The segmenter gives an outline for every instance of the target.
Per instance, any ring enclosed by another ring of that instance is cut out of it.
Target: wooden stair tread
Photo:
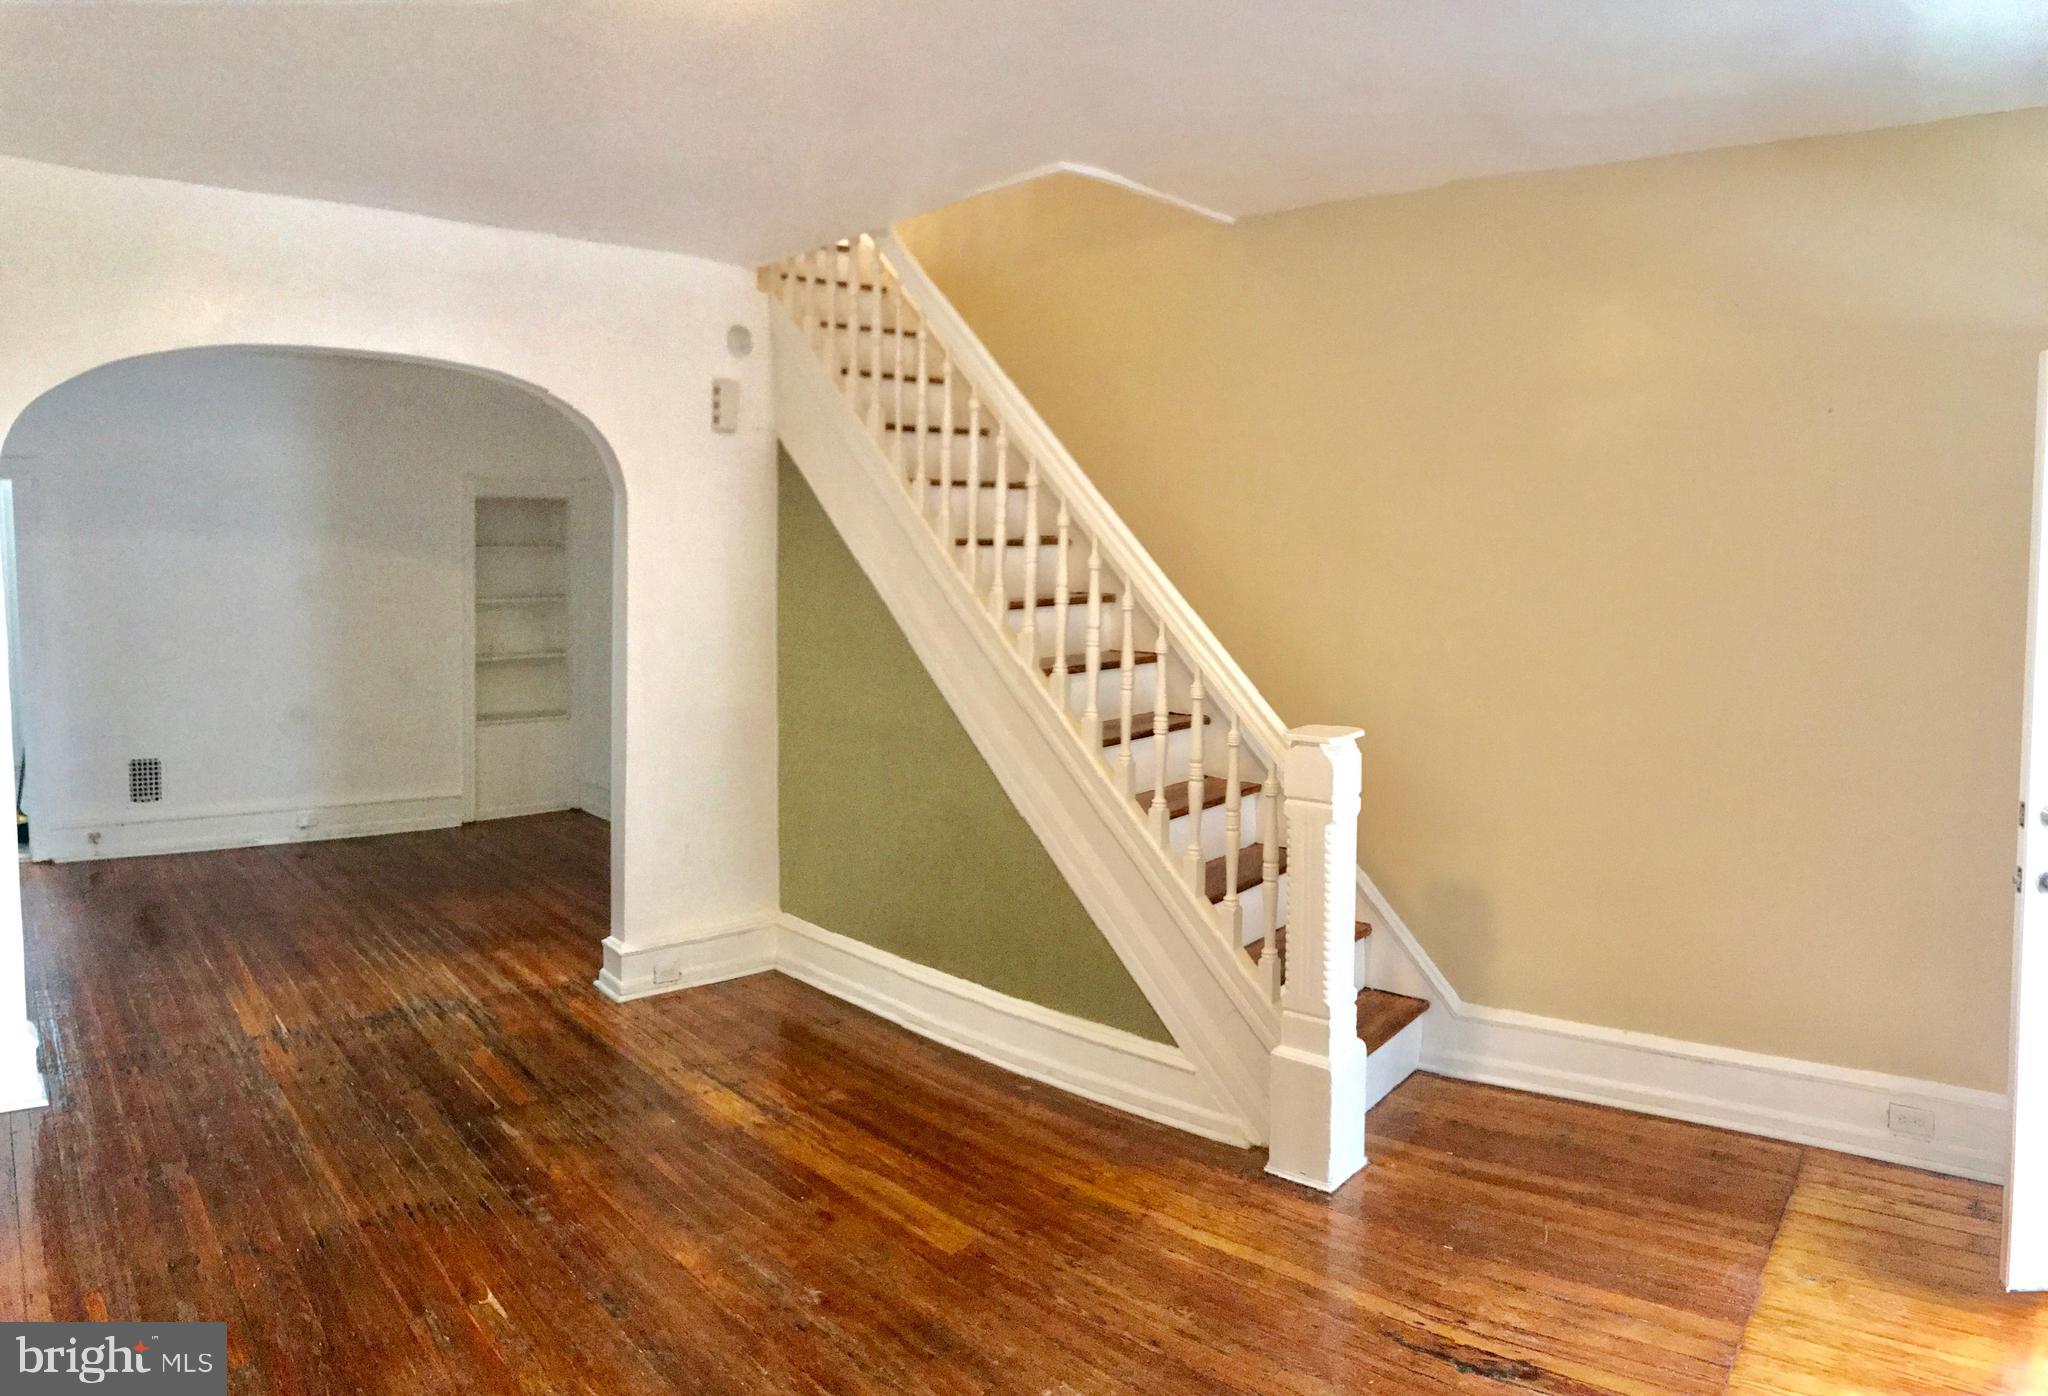
[[[1188,782],[1184,780],[1166,787],[1167,811],[1170,818],[1180,818],[1189,812]],[[1224,778],[1211,776],[1203,780],[1202,809],[1224,806],[1227,799],[1227,783]],[[1141,809],[1149,812],[1156,792],[1147,790],[1138,793],[1136,799]],[[1257,782],[1240,781],[1240,797],[1256,796],[1260,788]],[[1142,653],[1133,656],[1140,663],[1156,663],[1156,654]]]
[[[1102,725],[1101,744],[1105,748],[1120,745],[1122,740],[1121,718],[1105,719]],[[1154,736],[1156,729],[1155,714],[1146,714],[1142,721],[1134,714],[1132,736],[1133,742]],[[1192,715],[1173,711],[1167,715],[1167,732],[1185,731],[1192,726]],[[1205,726],[1213,720],[1204,715],[1203,722]]]
[[[855,330],[863,332],[877,332],[887,334],[897,334],[916,338],[921,332],[916,328],[904,328],[893,326],[873,326],[865,324],[854,325],[844,321],[821,320],[815,323],[820,327],[837,330]]]
[[[988,547],[997,546],[997,541],[991,537],[983,537],[970,540],[965,537],[957,537],[953,540],[955,546],[967,546],[971,540],[977,546]],[[1041,535],[1038,540],[1038,546],[1057,546],[1059,540],[1057,535]],[[1026,547],[1029,540],[1021,539],[1004,539],[1001,545],[1005,547]]]
[[[1264,848],[1261,842],[1242,847],[1239,854],[1238,885],[1235,890],[1241,893],[1259,885],[1263,877]],[[1222,855],[1208,861],[1205,871],[1205,887],[1207,898],[1212,904],[1221,902],[1227,894],[1227,859]],[[1287,865],[1287,850],[1283,847],[1279,852],[1277,871],[1284,872]]]
[[[943,385],[947,380],[942,376],[934,376],[929,369],[926,375],[921,381],[914,370],[905,374],[899,374],[891,370],[885,370],[878,374],[867,368],[851,370],[842,366],[837,372],[844,377],[851,371],[857,376],[865,378],[879,378],[892,381],[900,379],[907,383],[923,382],[935,386]]]
[[[921,428],[914,423],[884,423],[882,429],[893,432],[915,434],[920,432],[930,435],[945,435],[945,429],[942,423],[929,423]],[[978,432],[970,427],[956,424],[952,431],[953,435],[960,436],[979,435],[983,437],[990,437],[994,435],[994,427],[985,425],[979,428]]]
[[[1427,1000],[1371,989],[1359,991],[1357,998],[1357,1030],[1370,1052],[1380,1050],[1402,1030],[1428,1010],[1430,1005]]]
[[[1245,946],[1246,951],[1255,963],[1261,960],[1265,946],[1265,938],[1261,937]],[[1363,941],[1371,935],[1371,927],[1368,922],[1361,920],[1355,923],[1354,942]],[[1283,951],[1285,947],[1286,926],[1276,927],[1275,939]]]
[[[1008,610],[1021,610],[1026,608],[1027,604],[1034,604],[1038,609],[1057,606],[1059,597],[1038,597],[1034,603],[1029,603],[1025,598],[1019,597],[1008,601]],[[1067,599],[1070,605],[1085,606],[1088,601],[1087,593],[1070,593]],[[1106,604],[1116,599],[1113,593],[1104,593],[1100,599]]]
[[[926,476],[926,483],[933,487],[946,486],[963,489],[968,483],[964,478],[948,481],[932,476]],[[1021,490],[1028,488],[1028,481],[1005,481],[1006,489]],[[995,481],[991,479],[977,481],[978,488],[988,489],[995,487]]]
[[[1099,658],[1098,667],[1102,672],[1121,669],[1122,659],[1120,652],[1104,652]],[[1140,667],[1158,662],[1156,653],[1145,651],[1132,651],[1133,667]],[[1065,671],[1069,676],[1086,673],[1085,659],[1077,660],[1069,658]],[[1049,678],[1054,671],[1055,661],[1047,660],[1041,663],[1041,672]],[[1133,713],[1133,732],[1134,738],[1138,735],[1139,717]],[[1149,724],[1150,716],[1148,712],[1143,720]],[[1120,739],[1120,720],[1119,716],[1119,735]]]
[[[803,273],[782,272],[785,279],[803,283],[835,286],[841,289],[854,288],[847,280],[813,276]],[[863,282],[856,288],[864,293],[871,293],[879,289],[885,294],[895,294],[895,288],[885,284],[878,288],[873,282]]]

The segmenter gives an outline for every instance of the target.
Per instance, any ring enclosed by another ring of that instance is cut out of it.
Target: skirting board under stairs
[[[920,1034],[1033,1080],[1196,1135],[1238,1145],[1250,1144],[1235,1116],[1221,1108],[1181,1049],[1036,1005],[855,941],[793,916],[769,913],[704,928],[665,944],[631,949],[607,938],[598,989],[621,1003],[774,969]]]
[[[1179,1048],[1029,1003],[833,933],[797,917],[781,917],[781,972],[932,1039],[1016,1073],[1125,1112],[1238,1146],[1249,1143],[1234,1116],[1219,1106],[1192,1063]]]

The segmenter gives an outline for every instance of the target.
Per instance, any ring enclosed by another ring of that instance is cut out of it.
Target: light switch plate
[[[712,385],[712,427],[715,432],[731,434],[737,432],[739,421],[739,407],[740,385],[737,379],[726,378],[715,378]]]

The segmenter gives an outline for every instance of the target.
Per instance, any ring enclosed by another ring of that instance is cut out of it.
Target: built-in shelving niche
[[[475,694],[477,815],[484,818],[569,805],[570,660],[568,500],[542,497],[478,497],[475,502]]]

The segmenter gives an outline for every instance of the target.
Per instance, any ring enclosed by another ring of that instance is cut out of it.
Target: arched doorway
[[[115,360],[41,394],[9,427],[0,456],[20,522],[19,744],[27,759],[26,805],[35,856],[63,860],[221,848],[453,826],[465,820],[577,807],[611,818],[622,666],[617,662],[620,484],[613,455],[590,422],[527,383],[465,366],[399,356],[299,347],[221,345]],[[17,958],[0,945],[0,981]]]

